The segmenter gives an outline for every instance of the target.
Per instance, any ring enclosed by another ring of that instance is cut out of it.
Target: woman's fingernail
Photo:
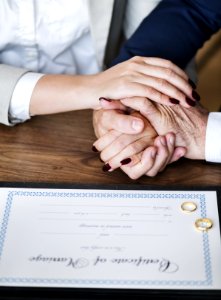
[[[110,102],[113,100],[103,97],[101,97],[100,96],[99,101],[104,100]]]
[[[109,163],[108,163],[104,165],[102,169],[105,173],[106,172],[110,170],[111,169],[111,165],[110,167]]]
[[[187,96],[186,99],[187,104],[193,107],[196,105],[196,102],[195,102],[189,98]]]
[[[200,101],[201,97],[200,96],[197,92],[193,90],[192,92],[192,96],[196,101]]]
[[[92,149],[92,151],[95,152],[99,152],[95,146],[93,144]]]
[[[132,161],[131,158],[125,158],[127,159],[122,159],[124,160],[120,161],[121,165],[125,165],[130,163]]]
[[[196,89],[196,84],[190,79],[188,79],[188,83],[190,84],[193,89]]]
[[[140,132],[143,128],[143,122],[140,120],[133,120],[132,123],[132,127],[135,131]]]
[[[173,98],[169,98],[169,101],[174,104],[179,104],[181,102],[178,100]]]

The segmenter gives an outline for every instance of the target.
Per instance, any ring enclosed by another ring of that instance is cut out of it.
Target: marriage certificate
[[[0,188],[0,286],[65,287],[141,289],[221,289],[221,245],[217,196],[215,191],[173,191],[82,189],[60,189]]]

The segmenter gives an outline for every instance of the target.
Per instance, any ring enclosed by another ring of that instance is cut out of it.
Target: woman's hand
[[[116,100],[136,96],[148,98],[161,104],[172,105],[180,104],[188,108],[195,105],[195,101],[199,98],[198,94],[193,90],[186,74],[180,69],[169,61],[157,58],[135,57],[127,61],[119,64],[103,72],[93,75],[57,75],[53,74],[44,76],[40,78],[35,87],[32,94],[30,104],[30,116],[36,115],[49,114],[84,109],[97,109],[101,108],[100,98]],[[123,109],[122,104],[118,104],[118,108]]]
[[[94,97],[98,99],[101,98],[116,100],[133,97],[133,96],[146,97],[153,101],[163,104],[171,106],[179,103],[188,108],[195,105],[195,100],[199,100],[199,95],[193,89],[193,85],[185,73],[185,72],[171,62],[163,59],[157,58],[133,57],[133,58],[125,62],[119,64],[99,74],[95,75],[94,88]]]
[[[163,170],[166,166],[168,164],[175,161],[185,154],[185,148],[181,147],[175,148],[175,136],[173,133],[169,133],[165,136],[158,136],[153,128],[148,121],[136,112],[135,111],[132,115],[143,119],[144,127],[142,133],[135,135],[127,134],[123,134],[115,130],[111,130],[109,131],[94,143],[93,147],[102,153],[100,153],[101,160],[105,163],[103,167],[103,171],[112,171],[120,167],[131,179],[136,179],[143,175],[151,176],[155,176],[158,172]]]
[[[127,174],[130,178],[135,180],[144,175],[151,177],[155,177],[158,173],[163,171],[167,165],[178,160],[181,157],[185,155],[186,150],[182,147],[175,147],[175,136],[173,133],[169,133],[164,136],[158,136],[153,140],[153,144],[151,145],[146,144],[146,148],[139,152],[140,141],[134,142],[134,145],[130,145],[114,156],[109,160],[105,161],[105,163],[103,167],[103,171],[107,171],[111,172],[115,169],[119,167],[121,168],[123,172]],[[136,143],[138,152],[139,153],[128,156],[126,152],[131,153],[131,150],[136,148]],[[112,148],[111,144],[104,149],[108,152],[108,147]],[[114,142],[116,143],[120,143],[120,139]],[[101,157],[105,156],[101,151]]]
[[[175,136],[173,133],[169,133],[165,136],[160,136],[156,137],[154,141],[154,145],[147,148],[143,151],[133,157],[131,163],[127,164],[121,166],[121,169],[132,179],[137,179],[143,175],[147,176],[152,177],[156,176],[159,172],[161,172],[165,169],[167,165],[178,160],[181,157],[185,155],[185,148],[181,147],[175,148]],[[134,165],[133,161],[138,161]]]

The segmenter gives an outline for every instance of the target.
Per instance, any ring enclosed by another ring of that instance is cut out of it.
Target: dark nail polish
[[[187,104],[193,107],[196,105],[196,102],[195,102],[189,98],[187,96],[186,99]]]
[[[190,84],[193,89],[196,89],[196,84],[190,79],[188,79],[188,83]]]
[[[131,158],[125,158],[127,159],[123,159],[120,163],[122,164],[120,165],[125,165],[130,163],[132,161]]]
[[[92,146],[92,151],[95,152],[99,152],[95,146]]]
[[[103,97],[100,97],[99,99],[100,101],[103,100],[110,102],[113,100]]]
[[[192,93],[192,97],[197,101],[200,101],[200,97],[201,98],[199,94],[195,91],[193,89]]]
[[[108,163],[104,165],[102,169],[105,173],[106,172],[110,170],[111,168],[111,167]]]
[[[169,101],[174,104],[179,104],[181,102],[178,100],[173,98],[169,98]]]

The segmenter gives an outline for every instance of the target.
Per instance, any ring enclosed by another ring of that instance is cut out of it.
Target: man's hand
[[[187,150],[185,157],[192,159],[205,159],[205,141],[206,131],[208,116],[209,112],[199,104],[195,107],[186,109],[186,108],[180,106],[176,106],[170,107],[151,102],[151,101],[145,98],[130,98],[122,100],[123,104],[132,108],[138,111],[145,117],[149,120],[151,124],[159,135],[164,135],[169,132],[173,132],[176,136],[176,146],[184,146]]]
[[[208,111],[198,104],[196,107],[187,109],[180,106],[176,106],[170,107],[154,103],[145,98],[130,98],[122,100],[123,104],[137,110],[150,121],[151,124],[159,135],[164,135],[172,131],[176,136],[176,146],[182,146],[188,149],[185,157],[192,159],[205,159],[205,136],[208,117]],[[119,113],[111,110],[108,118],[109,110],[103,110],[94,114],[94,121],[95,130],[100,138],[101,136],[111,129],[115,129],[121,132],[129,133],[132,127],[132,122],[134,117],[124,115],[123,112]],[[105,109],[114,108],[113,103],[104,101],[102,105]],[[141,132],[137,129],[137,133]],[[127,122],[124,122],[125,118]]]
[[[102,109],[93,111],[93,125],[95,134],[97,138],[99,138],[104,135],[110,130],[115,130],[120,132],[118,133],[133,134],[135,135],[138,134],[142,131],[144,127],[144,123],[142,119],[135,116],[127,115],[125,111],[117,109],[118,110],[112,109],[114,110],[110,109],[112,104],[108,102],[107,101],[108,106],[107,110]],[[116,104],[116,101],[112,101],[114,102],[114,108]],[[105,101],[101,101],[102,104]]]
[[[109,110],[105,111],[95,112],[95,127],[99,127],[97,123],[99,121],[105,126],[98,132],[102,131],[103,135],[94,143],[94,149],[100,150],[100,156],[104,163],[103,171],[112,171],[115,169],[120,167],[131,179],[136,179],[143,175],[151,176],[152,177],[165,168],[167,164],[175,161],[185,154],[185,149],[182,147],[175,148],[175,134],[169,133],[165,136],[157,136],[156,132],[150,124],[149,121],[137,112],[133,112],[131,116],[122,115],[122,112],[115,110]],[[130,123],[133,122],[133,117],[137,117],[138,119],[143,120],[144,128],[141,133],[135,134],[128,134],[122,133],[114,129],[110,130],[110,123],[114,128],[118,125],[123,127],[125,131],[130,131]],[[123,123],[126,117],[127,122]]]

